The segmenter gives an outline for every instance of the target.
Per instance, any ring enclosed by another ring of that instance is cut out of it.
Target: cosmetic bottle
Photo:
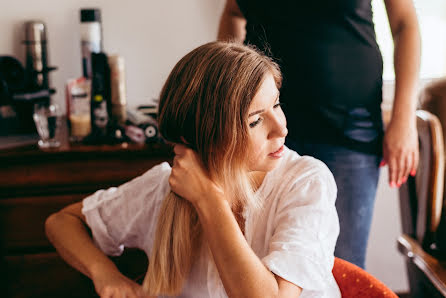
[[[91,118],[92,132],[91,136],[98,142],[104,142],[108,137],[110,122],[111,109],[110,100],[110,71],[107,56],[103,53],[92,53],[92,65],[91,98]]]
[[[80,23],[81,42],[82,62],[82,66],[83,76],[90,79],[92,75],[91,53],[99,53],[103,51],[102,38],[102,33],[101,14],[100,10],[95,8],[89,9],[80,9],[80,17],[81,25]]]
[[[125,65],[123,57],[118,55],[112,55],[108,57],[108,62],[110,67],[111,99],[111,115],[113,123],[119,125],[124,125],[127,117],[126,112],[126,92],[125,69]]]

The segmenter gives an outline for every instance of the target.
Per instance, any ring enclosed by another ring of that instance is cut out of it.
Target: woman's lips
[[[276,158],[279,158],[283,156],[284,148],[283,144],[278,150],[269,154],[268,155],[268,156]]]

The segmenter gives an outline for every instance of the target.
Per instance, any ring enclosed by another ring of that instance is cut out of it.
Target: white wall
[[[388,184],[388,171],[386,166],[381,171],[378,187],[375,205],[375,210],[373,218],[366,262],[366,270],[382,281],[393,290],[399,292],[408,292],[409,288],[404,260],[402,256],[397,249],[397,239],[401,233],[401,220],[399,206],[398,190],[395,188],[390,188]]]
[[[434,78],[446,75],[446,1],[442,0],[412,0],[416,9],[422,41],[420,76],[422,78]],[[394,80],[393,57],[393,41],[391,35],[384,3],[384,0],[372,0],[374,16],[375,29],[379,46],[383,55],[384,65],[384,70],[383,77],[388,80]]]
[[[218,21],[225,0],[129,0],[125,1],[109,0],[96,1],[74,0],[40,0],[36,1],[16,0],[12,1],[0,0],[0,55],[13,55],[23,60],[24,53],[22,25],[25,21],[35,19],[43,20],[47,24],[50,64],[60,68],[51,75],[53,87],[57,88],[56,101],[64,103],[64,85],[67,79],[81,76],[79,21],[79,7],[98,7],[102,9],[103,21],[104,43],[106,53],[120,53],[126,60],[128,102],[131,107],[146,103],[150,98],[157,97],[163,83],[176,61],[191,49],[203,43],[215,39]],[[402,258],[396,250],[396,239],[400,232],[398,201],[396,191],[387,186],[386,168],[382,174],[378,191],[367,265],[369,271],[395,290],[408,290]]]
[[[24,21],[37,19],[45,22],[47,26],[49,59],[50,64],[59,68],[51,74],[52,85],[57,89],[55,100],[63,104],[65,101],[64,86],[67,79],[81,76],[81,70],[79,21],[79,9],[85,7],[99,7],[102,12],[104,40],[104,48],[107,53],[117,53],[123,56],[126,62],[128,104],[134,106],[146,103],[150,99],[158,96],[163,83],[174,64],[187,52],[201,44],[216,39],[218,22],[225,0],[156,0],[129,0],[125,1],[109,0],[88,1],[84,0],[40,0],[36,1],[18,0],[11,1],[0,0],[0,55],[12,55],[18,58],[24,63],[24,45],[20,42],[24,39],[23,26]]]

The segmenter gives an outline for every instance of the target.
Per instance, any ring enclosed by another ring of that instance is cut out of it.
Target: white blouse
[[[300,156],[295,152],[285,147],[285,153],[277,167],[267,174],[257,193],[263,201],[263,208],[259,210],[245,210],[245,238],[252,249],[270,271],[302,288],[301,297],[341,297],[340,292],[331,271],[334,263],[334,249],[339,230],[339,224],[335,204],[337,190],[333,176],[327,167],[320,161],[308,156]],[[82,211],[92,232],[95,243],[104,252],[109,255],[120,255],[125,247],[135,247],[144,250],[150,256],[155,234],[158,213],[163,200],[170,190],[168,180],[171,170],[170,165],[165,162],[154,167],[142,175],[120,186],[98,191],[84,199]],[[216,267],[208,249],[202,248],[199,257],[193,265],[180,297],[227,297]]]

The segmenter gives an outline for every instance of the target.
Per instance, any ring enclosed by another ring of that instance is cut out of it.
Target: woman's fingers
[[[406,156],[404,155],[400,155],[397,159],[398,166],[396,182],[398,188],[401,185],[404,177],[406,166]]]
[[[414,159],[414,154],[415,153],[411,152],[410,153],[406,155],[406,166],[404,174],[404,177],[402,183],[405,183],[407,180],[413,167]]]
[[[391,157],[388,162],[389,181],[390,186],[392,187],[396,187],[397,186],[396,182],[398,170],[398,164],[395,158]]]
[[[136,290],[136,297],[141,298],[157,298],[155,297],[149,296],[146,292],[145,293],[141,286],[139,286]]]
[[[406,182],[409,175],[415,175],[418,164],[418,152],[411,152],[403,154],[398,156],[390,157],[388,164],[389,168],[389,183],[391,187],[399,187]]]
[[[413,153],[413,163],[410,174],[411,176],[415,176],[418,168],[419,160],[419,152],[418,150]]]
[[[175,155],[173,159],[173,167],[178,167],[179,165],[179,161],[180,157],[177,155]]]
[[[397,181],[396,182],[398,187],[400,187],[404,182],[407,176],[409,171],[408,169],[410,168],[408,154],[404,154],[400,156],[399,157],[399,164]]]
[[[115,289],[111,287],[105,287],[101,293],[100,292],[100,297],[103,298],[113,298],[115,295]]]
[[[181,144],[176,144],[174,147],[174,152],[176,155],[180,155],[184,154],[184,153],[187,148],[187,147]]]
[[[118,278],[112,278],[109,284],[103,287],[98,293],[101,298],[128,298],[149,297],[143,291],[141,285],[128,278],[124,276],[118,276]]]

